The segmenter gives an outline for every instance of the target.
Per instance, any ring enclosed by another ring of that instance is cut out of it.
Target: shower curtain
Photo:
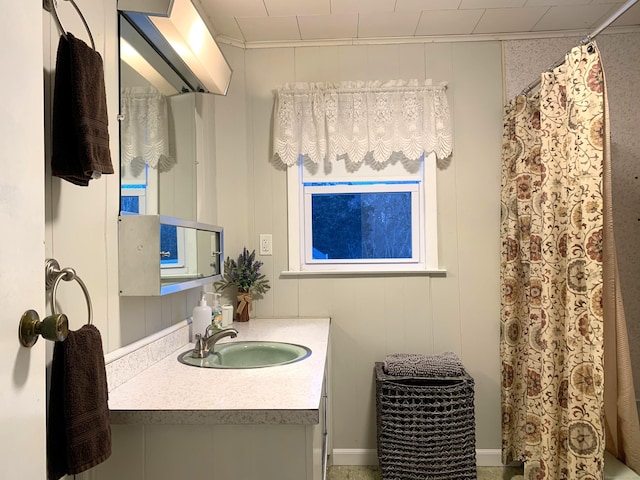
[[[506,105],[504,118],[501,211],[501,289],[502,444],[503,462],[524,461],[525,479],[602,479],[605,447],[634,468],[639,468],[633,452],[640,451],[637,412],[622,420],[617,405],[610,409],[605,420],[605,363],[607,367],[607,393],[611,384],[608,377],[622,375],[627,386],[632,372],[616,372],[618,350],[629,352],[623,335],[614,336],[613,347],[608,344],[605,360],[605,332],[625,324],[608,317],[611,288],[603,279],[612,256],[607,252],[614,235],[604,228],[610,221],[610,193],[605,169],[607,148],[604,77],[597,47],[592,44],[571,49],[561,66],[543,74],[539,92],[518,96]],[[611,424],[624,426],[611,435]],[[615,435],[617,441],[614,447],[609,444]],[[608,273],[605,281],[613,282]]]

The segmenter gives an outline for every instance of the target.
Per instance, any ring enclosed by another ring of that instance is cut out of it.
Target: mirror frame
[[[119,274],[120,296],[161,296],[210,284],[222,279],[224,268],[224,229],[219,226],[210,225],[161,215],[120,215],[119,220]],[[163,284],[161,273],[160,240],[160,224],[169,225],[196,230],[196,255],[199,256],[202,250],[210,251],[211,256],[217,256],[215,260],[218,264],[219,273],[181,281]],[[217,240],[218,250],[212,251],[212,245],[199,245],[198,233],[203,231],[218,235]]]

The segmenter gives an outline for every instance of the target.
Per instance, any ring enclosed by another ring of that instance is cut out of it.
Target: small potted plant
[[[224,268],[223,279],[215,283],[214,286],[216,291],[222,291],[233,286],[237,287],[237,308],[235,317],[236,321],[248,321],[254,293],[263,294],[267,292],[270,288],[269,281],[264,274],[260,274],[260,268],[263,264],[262,262],[255,260],[255,249],[250,254],[245,246],[242,253],[238,257],[237,261],[227,257],[224,263]]]

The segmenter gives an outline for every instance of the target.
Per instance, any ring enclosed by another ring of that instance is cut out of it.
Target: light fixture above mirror
[[[190,90],[195,91],[226,95],[233,72],[198,11],[190,0],[119,0],[118,8],[161,56],[163,56],[188,86]]]

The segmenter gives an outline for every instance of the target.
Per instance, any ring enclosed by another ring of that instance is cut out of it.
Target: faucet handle
[[[211,334],[213,330],[213,326],[214,325],[210,324],[206,327],[203,337],[206,338],[208,338]]]
[[[201,334],[195,334],[195,347],[192,353],[192,357],[197,358],[204,358],[208,353],[206,347],[206,343]]]

